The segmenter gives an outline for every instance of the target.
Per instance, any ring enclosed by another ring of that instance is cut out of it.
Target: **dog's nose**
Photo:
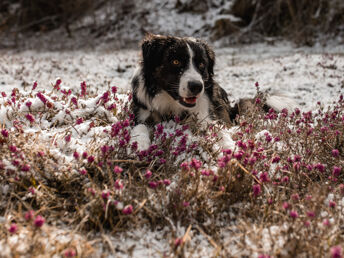
[[[196,95],[202,91],[203,87],[203,83],[200,81],[189,81],[188,84],[188,88],[191,93],[195,95]]]

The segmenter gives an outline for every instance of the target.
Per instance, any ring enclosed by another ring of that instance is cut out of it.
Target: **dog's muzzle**
[[[197,101],[197,99],[200,95],[200,94],[203,90],[203,83],[200,81],[189,81],[187,86],[188,88],[189,96],[187,97],[181,97],[179,100],[180,104],[182,104],[182,105],[190,108],[195,106]]]

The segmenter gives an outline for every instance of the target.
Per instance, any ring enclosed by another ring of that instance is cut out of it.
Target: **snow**
[[[344,46],[329,47],[324,49],[319,46],[312,48],[294,48],[291,44],[283,42],[273,46],[257,44],[249,46],[216,49],[217,58],[216,73],[216,80],[223,86],[230,95],[230,99],[234,101],[241,97],[252,97],[255,93],[254,83],[258,81],[263,90],[285,92],[304,110],[312,110],[318,100],[327,105],[337,98],[338,94],[344,92],[344,82],[342,78],[344,71]],[[23,52],[7,51],[0,51],[0,91],[10,94],[13,88],[23,90],[30,95],[33,81],[38,81],[38,90],[50,92],[57,78],[61,78],[63,87],[72,89],[74,95],[79,89],[80,82],[85,81],[92,92],[103,92],[113,86],[117,86],[119,90],[118,98],[125,101],[127,97],[123,94],[130,90],[130,79],[139,59],[139,52],[135,50],[112,51],[99,49],[95,51],[72,51],[50,52],[28,51]],[[39,128],[27,129],[26,133],[33,133],[41,130],[40,141],[56,143],[55,147],[49,150],[58,160],[72,162],[72,149],[80,153],[96,138],[95,149],[105,143],[104,130],[111,130],[110,126],[102,126],[90,129],[90,120],[74,127],[68,126],[68,118],[62,105],[55,107],[59,110],[50,121],[44,121]],[[169,229],[153,232],[143,227],[131,232],[126,236],[120,234],[109,237],[111,241],[118,250],[127,250],[134,245],[133,257],[148,257],[163,256],[164,250],[168,250],[170,243],[165,240],[173,237],[163,237],[171,233]],[[80,99],[79,104],[86,107],[81,111],[77,109],[71,112],[71,116],[76,117],[94,116],[103,117],[109,124],[117,122],[111,112],[100,106],[96,106],[99,97],[84,101]],[[206,257],[212,253],[212,247],[206,238],[196,230],[192,228],[190,244],[196,248],[198,254]],[[141,125],[134,128],[131,133],[133,137],[139,144],[139,149],[147,149],[151,143],[148,138],[149,132],[146,126]],[[279,235],[285,228],[272,225],[269,229],[263,229],[262,237],[264,243],[263,250],[270,250],[271,239]],[[221,130],[222,146],[214,147],[235,149],[235,143],[231,137],[236,128]],[[0,98],[0,124],[9,125],[8,117],[16,115],[3,106],[4,100]],[[38,110],[43,107],[42,103],[31,95],[27,100],[32,102],[32,110]],[[181,128],[170,122],[165,122],[163,125],[167,133],[172,133]],[[57,232],[51,235],[52,240],[56,235],[56,241],[63,242],[70,240],[63,231],[60,236]],[[191,130],[186,130],[188,145],[199,139],[193,137]],[[183,227],[176,227],[176,234],[181,237],[187,230]],[[275,242],[274,249],[284,245],[283,239],[279,237]],[[232,238],[229,242],[234,256],[237,249]],[[66,144],[64,137],[70,132],[72,136],[70,144]],[[0,187],[2,195],[10,190],[6,185]],[[255,137],[263,139],[268,131],[262,131]],[[15,237],[9,241],[19,241],[27,236]],[[0,248],[9,252],[4,243],[0,241]],[[48,129],[55,123],[61,125],[53,130]],[[206,153],[199,153],[204,161],[208,158]],[[227,232],[220,232],[224,236],[231,237],[227,228]],[[179,138],[172,145],[177,147]],[[26,106],[22,106],[21,111],[27,110]],[[248,244],[253,242],[247,237]],[[176,162],[182,161],[182,155]],[[334,196],[329,196],[327,202]],[[173,182],[169,188],[173,188]],[[325,218],[329,214],[323,214]]]

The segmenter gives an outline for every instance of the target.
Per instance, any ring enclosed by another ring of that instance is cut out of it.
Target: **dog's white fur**
[[[288,111],[289,112],[293,112],[294,110],[298,105],[293,99],[289,97],[285,94],[281,92],[276,92],[272,94],[267,96],[266,100],[266,104],[268,105],[278,112],[281,112],[285,107]]]
[[[203,88],[201,92],[197,95],[199,96],[203,95],[204,91],[204,85],[201,74],[198,72],[196,70],[192,61],[194,54],[188,43],[187,45],[190,57],[189,61],[189,65],[190,64],[188,68],[183,74],[180,79],[179,91],[179,95],[184,98],[188,97],[188,82],[191,81],[197,81],[202,82]]]

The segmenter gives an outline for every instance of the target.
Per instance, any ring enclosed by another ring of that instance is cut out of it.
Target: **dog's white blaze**
[[[186,97],[190,96],[189,93],[188,86],[188,82],[191,81],[199,81],[203,83],[202,77],[200,73],[195,69],[193,62],[193,58],[194,54],[190,46],[187,44],[188,49],[190,57],[189,64],[190,64],[188,68],[183,74],[180,79],[179,91],[178,92],[181,97]],[[201,93],[198,94],[201,95],[202,95],[204,90],[204,87]]]

